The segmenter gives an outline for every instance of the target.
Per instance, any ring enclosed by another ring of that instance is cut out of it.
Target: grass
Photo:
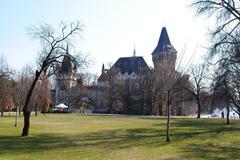
[[[232,120],[232,125],[226,125],[225,120],[219,119],[174,118],[171,119],[171,143],[165,142],[165,128],[166,119],[159,117],[143,116],[97,115],[63,114],[51,114],[46,116],[40,115],[36,117],[32,115],[31,119],[30,136],[26,137],[20,137],[23,117],[20,118],[20,122],[18,127],[14,127],[14,117],[0,117],[0,160],[61,160],[65,159],[70,160],[95,160],[99,159],[108,160],[160,160],[169,159],[180,160],[184,159],[189,160],[191,159],[196,160],[206,159],[213,160],[236,159],[240,159],[240,120]]]

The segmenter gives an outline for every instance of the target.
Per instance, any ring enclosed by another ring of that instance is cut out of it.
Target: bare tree
[[[12,94],[11,79],[10,77],[13,73],[8,65],[6,58],[2,55],[1,54],[0,61],[0,100],[1,112],[1,116],[3,116],[4,110],[8,109],[9,111],[10,107],[8,107],[10,103],[9,102],[10,98],[12,101]]]
[[[167,123],[166,136],[166,141],[169,142],[170,142],[170,124],[171,108],[174,101],[176,101],[176,100],[181,93],[184,87],[186,80],[188,80],[188,77],[186,77],[180,72],[175,71],[175,67],[171,66],[173,63],[169,61],[169,60],[166,56],[159,65],[155,72],[156,76],[156,78],[155,80],[158,84],[158,89],[160,97],[162,104],[163,105],[166,107]]]
[[[217,27],[213,29],[212,34],[211,32],[212,38],[212,45],[209,51],[209,59],[217,62],[213,65],[217,65],[216,69],[222,72],[217,74],[215,79],[219,80],[214,84],[219,84],[225,92],[221,92],[224,95],[227,107],[227,110],[229,110],[229,105],[233,103],[237,108],[239,107],[238,88],[239,84],[238,73],[240,61],[240,48],[239,50],[240,42],[239,34],[240,16],[240,11],[239,9],[240,5],[240,1],[234,0],[194,0],[192,5],[195,7],[198,15],[207,15],[210,17],[215,17],[217,22]]]
[[[26,98],[28,90],[30,87],[31,83],[33,80],[34,72],[33,67],[29,66],[31,65],[27,65],[25,66],[24,66],[18,75],[17,80],[18,88],[17,86],[18,91],[16,92],[18,92],[19,104],[19,115],[21,115],[22,109],[24,105]]]
[[[49,105],[50,102],[48,101],[51,99],[51,95],[50,90],[48,78],[46,75],[41,75],[39,79],[36,84],[35,88],[33,92],[32,99],[31,97],[30,103],[33,108],[31,108],[35,111],[35,115],[36,117],[39,111],[40,111],[45,114],[47,111],[46,109],[48,108],[47,104]]]
[[[95,84],[97,84],[97,80],[98,76],[97,74],[92,74],[88,72],[84,73],[78,73],[78,79],[82,81],[80,82],[87,86],[97,85]]]
[[[201,104],[204,98],[205,94],[204,94],[206,90],[206,86],[205,82],[206,78],[206,65],[204,64],[200,64],[202,65],[197,65],[190,68],[190,77],[191,85],[186,89],[189,91],[193,98],[193,101],[197,104],[198,108],[198,113],[197,118],[200,118],[201,113],[202,109]]]
[[[108,113],[113,113],[114,111],[113,104],[116,94],[114,93],[114,89],[118,88],[115,85],[117,78],[116,80],[116,75],[118,72],[119,71],[115,68],[111,68],[110,66],[109,72],[108,70],[106,77],[107,77],[106,85],[107,95],[107,99]]]
[[[231,102],[233,105],[232,104],[232,108],[237,114],[238,112],[239,118],[240,116],[240,73],[239,69],[236,69],[233,73],[232,71],[231,82],[231,91],[230,98]]]
[[[151,72],[143,74],[142,73],[142,77],[139,81],[139,88],[141,96],[142,102],[143,100],[142,107],[142,114],[151,114],[154,106],[156,95],[157,92],[156,91],[154,87],[154,74]]]
[[[219,70],[216,74],[217,75],[214,80],[215,82],[214,89],[215,95],[217,92],[218,96],[221,96],[224,100],[227,111],[227,124],[230,124],[229,117],[230,110],[230,106],[231,88],[231,84],[230,80],[231,76],[230,77],[231,72],[229,71],[227,65],[224,70],[221,67]]]
[[[60,61],[66,53],[66,48],[67,44],[71,42],[71,38],[72,38],[76,35],[80,34],[82,30],[82,25],[78,22],[74,23],[69,23],[71,24],[62,23],[59,25],[60,29],[59,31],[55,29],[51,26],[47,24],[40,25],[39,27],[35,27],[35,26],[29,28],[29,33],[33,38],[38,39],[39,39],[42,45],[42,49],[39,56],[38,61],[39,69],[36,70],[33,81],[26,97],[26,100],[23,108],[24,120],[24,128],[23,126],[22,136],[27,136],[29,132],[30,120],[30,114],[31,112],[29,108],[29,103],[35,86],[39,78],[42,74],[46,74],[44,75],[49,76],[52,74],[56,71],[57,66],[60,66]],[[75,61],[80,63],[77,64],[79,65],[83,65],[84,63],[82,57],[75,57],[80,59]]]
[[[0,100],[1,112],[1,116],[5,115],[4,114],[4,111],[8,110],[9,112],[10,108],[9,106],[11,102],[10,101],[12,100],[11,93],[10,83],[9,79],[5,78],[7,77],[2,78],[4,77],[0,78]]]
[[[39,91],[38,95],[41,96],[41,104],[40,102],[39,107],[41,111],[44,115],[44,117],[47,111],[48,113],[49,106],[51,102],[51,95],[49,83],[48,77],[44,76],[41,78],[40,89],[40,93]]]

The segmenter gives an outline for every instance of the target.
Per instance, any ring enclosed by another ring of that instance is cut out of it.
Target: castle
[[[120,57],[114,64],[110,69],[105,69],[103,64],[102,73],[98,79],[99,97],[98,99],[102,99],[97,103],[97,107],[108,110],[108,112],[113,113],[142,114],[154,114],[159,113],[159,103],[151,104],[151,102],[154,97],[149,97],[152,91],[154,86],[154,78],[152,73],[156,70],[161,70],[161,64],[167,61],[167,66],[170,72],[175,72],[175,66],[177,55],[177,51],[172,45],[169,38],[166,27],[163,27],[160,36],[158,43],[156,47],[152,53],[152,59],[154,66],[153,70],[148,66],[143,57],[139,56],[136,56],[136,52],[135,49],[132,57]],[[155,100],[156,102],[159,100]]]
[[[177,57],[177,52],[171,43],[165,26],[161,31],[160,37],[156,47],[152,53],[152,59],[154,66],[153,70],[150,68],[142,56],[136,56],[136,52],[134,47],[133,57],[121,57],[108,69],[106,69],[103,63],[101,74],[97,80],[97,85],[89,88],[91,88],[85,96],[91,99],[95,112],[112,113],[141,114],[157,114],[161,113],[159,103],[152,104],[153,95],[151,93],[154,88],[154,78],[152,73],[156,70],[161,70],[161,64],[167,60],[167,66],[170,71],[175,72],[175,65]],[[81,99],[78,85],[79,85],[76,74],[76,67],[70,58],[72,58],[67,49],[67,53],[64,57],[60,68],[57,75],[55,91],[55,104],[64,103],[70,107],[74,106],[74,99]],[[178,108],[183,109],[183,104],[179,104]]]

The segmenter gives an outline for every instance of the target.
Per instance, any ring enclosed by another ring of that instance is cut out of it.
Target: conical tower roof
[[[105,66],[103,62],[102,67],[102,74],[105,70]]]
[[[157,54],[170,52],[175,53],[177,53],[176,49],[173,47],[171,43],[167,32],[166,27],[163,27],[162,29],[158,43],[152,54],[152,55]]]
[[[63,60],[61,66],[61,71],[64,72],[72,72],[73,69],[76,69],[76,65],[75,62],[74,57],[69,54],[69,51],[68,46],[67,44],[66,50],[66,54],[64,55]]]

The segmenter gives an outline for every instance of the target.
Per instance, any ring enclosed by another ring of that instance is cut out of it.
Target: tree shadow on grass
[[[93,132],[85,134],[71,135],[65,135],[65,136],[57,134],[46,134],[32,135],[28,137],[10,136],[0,136],[0,155],[6,153],[28,153],[44,151],[59,149],[63,148],[64,149],[71,148],[69,147],[82,149],[87,148],[96,148],[101,151],[104,152],[112,150],[116,150],[124,148],[129,148],[135,146],[144,146],[155,147],[156,145],[160,145],[160,143],[157,139],[161,136],[158,129],[152,129],[141,128],[137,129],[130,129],[124,130],[120,129],[116,130],[105,130],[97,132]]]
[[[188,159],[204,159],[215,160],[236,159],[240,159],[240,143],[232,140],[231,136],[234,133],[240,133],[239,121],[233,121],[231,125],[227,125],[218,120],[213,120],[209,121],[206,119],[201,121],[197,120],[183,120],[175,121],[172,125],[176,129],[172,131],[174,132],[172,136],[174,140],[172,141],[181,142],[187,142],[184,140],[194,140],[196,143],[188,143],[184,145],[181,149],[180,154],[183,159],[187,158]],[[184,127],[186,129],[180,129]],[[223,134],[225,137],[223,138]]]
[[[235,144],[223,146],[221,145],[216,145],[212,143],[201,144],[201,143],[199,144],[190,144],[182,149],[182,157],[189,159],[199,159],[218,160],[227,160],[229,159],[236,160],[240,159],[240,154],[239,149],[240,151],[240,145]]]
[[[240,148],[238,144],[232,144],[232,146],[224,146],[220,143],[216,144],[210,142],[197,144],[189,143],[189,141],[207,138],[211,137],[215,138],[220,133],[240,132],[240,127],[223,126],[219,125],[211,128],[204,125],[191,125],[189,130],[182,129],[190,124],[180,121],[179,123],[175,122],[172,125],[171,133],[172,141],[171,143],[165,143],[165,129],[159,127],[145,128],[117,129],[107,130],[103,130],[96,132],[92,132],[81,134],[69,134],[64,135],[58,134],[33,134],[28,137],[6,136],[0,136],[0,155],[8,153],[14,154],[27,153],[32,153],[36,152],[66,149],[70,148],[75,149],[84,157],[94,156],[94,154],[107,154],[108,151],[112,151],[124,149],[128,149],[132,147],[145,147],[149,149],[159,147],[163,147],[167,145],[172,145],[173,147],[175,143],[180,144],[181,148],[176,149],[182,152],[181,154],[183,158],[197,159],[198,158],[203,157],[203,159],[212,159],[231,158],[236,159],[240,156],[238,151]],[[222,155],[223,152],[226,152],[226,155]],[[188,144],[184,143],[188,140]]]

